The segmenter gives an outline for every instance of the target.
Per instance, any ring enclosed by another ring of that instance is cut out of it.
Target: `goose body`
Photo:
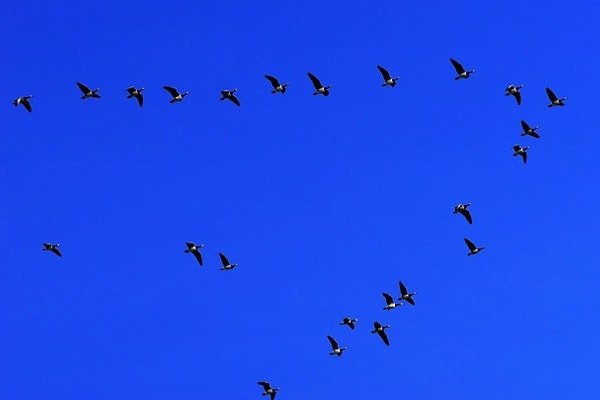
[[[398,300],[403,301],[405,301],[414,306],[415,304],[414,300],[411,298],[418,293],[414,292],[408,292],[408,291],[404,284],[400,281],[399,282],[399,286],[401,294],[401,295],[398,299]]]
[[[450,61],[454,67],[457,73],[457,76],[453,79],[458,80],[462,78],[465,79],[469,78],[470,74],[474,73],[477,71],[475,69],[469,70],[467,70],[462,66],[463,65],[454,59],[450,58]]]
[[[391,327],[391,325],[383,325],[376,321],[374,323],[374,330],[371,331],[371,335],[377,333],[381,338],[386,346],[389,346],[389,340],[387,335],[384,330]]]
[[[240,264],[231,264],[227,257],[222,253],[219,253],[219,256],[222,264],[222,268],[219,269],[222,270],[230,270],[234,268]]]
[[[547,106],[549,107],[560,106],[564,106],[564,100],[568,99],[567,98],[567,97],[558,98],[552,90],[548,87],[546,87],[546,93],[551,103]]]
[[[143,87],[139,89],[133,86],[130,87],[125,90],[129,93],[128,94],[127,98],[130,98],[135,97],[137,100],[140,107],[142,107],[143,103],[143,94],[141,93],[144,89]]]
[[[468,256],[475,255],[487,247],[483,246],[485,247],[478,247],[471,241],[467,238],[464,238],[464,242],[465,242],[469,250]]]
[[[76,82],[83,95],[81,98],[83,101],[83,99],[92,98],[100,98],[100,96],[97,92],[101,89],[99,88],[94,89],[96,90],[91,90],[89,87],[84,84],[80,82]]]
[[[396,81],[399,80],[399,76],[392,78],[388,70],[383,67],[379,65],[377,65],[377,67],[381,74],[384,80],[384,82],[382,85],[382,87],[388,86],[393,87],[396,85]]]
[[[277,392],[278,390],[279,392],[280,388],[275,388],[271,387],[270,383],[265,381],[261,381],[257,382],[257,384],[262,386],[263,387],[263,391],[262,395],[265,396],[269,395],[270,396],[270,400],[274,400]]]
[[[456,205],[454,208],[453,214],[455,214],[459,213],[464,216],[468,223],[472,225],[472,217],[469,210],[467,208],[471,205],[470,201],[469,203]]]
[[[239,89],[234,89],[232,90],[221,90],[221,98],[218,100],[223,100],[227,99],[231,101],[238,106],[240,106],[240,102],[234,93]]]
[[[272,85],[273,89],[270,93],[275,94],[278,92],[282,93],[283,95],[286,91],[286,87],[290,84],[289,83],[281,84],[276,77],[271,76],[269,75],[265,75],[265,78],[270,81],[271,85]]]
[[[16,108],[21,103],[28,112],[32,112],[31,103],[30,105],[29,99],[33,97],[32,95],[27,95],[29,96],[23,96],[19,97],[13,101],[13,104]]]
[[[520,89],[524,87],[524,85],[522,85],[516,86],[512,84],[508,86],[507,86],[505,90],[505,96],[513,95],[514,96],[519,106],[521,103],[521,98]]]
[[[358,320],[356,317],[355,319],[348,317],[344,317],[343,321],[338,324],[341,325],[346,325],[350,327],[350,329],[354,330],[355,328],[355,322],[359,321]]]
[[[310,72],[308,72],[308,76],[310,79],[316,91],[312,94],[314,95],[323,94],[324,96],[328,96],[329,94],[329,89],[333,87],[332,85],[324,86],[317,77]]]
[[[531,127],[523,120],[521,120],[521,124],[523,131],[520,135],[521,136],[529,135],[535,138],[540,138],[540,136],[536,131],[539,127],[540,126]]]
[[[384,292],[382,292],[382,294],[384,297],[386,301],[386,306],[382,309],[388,311],[395,308],[402,306],[402,303],[395,303],[393,297],[390,295]]]
[[[515,156],[519,155],[522,157],[523,161],[523,163],[526,163],[527,161],[527,151],[530,147],[529,146],[525,147],[521,147],[519,144],[513,146],[513,150],[514,150],[513,156]]]
[[[62,254],[58,248],[60,247],[60,244],[55,244],[44,242],[43,245],[42,251],[50,251],[60,257],[62,257]]]
[[[190,253],[194,255],[198,262],[201,267],[203,264],[203,260],[202,255],[200,251],[205,245],[203,244],[196,245],[195,243],[191,242],[186,242],[187,249],[184,250],[185,253]]]
[[[328,354],[331,355],[337,355],[339,358],[346,349],[347,351],[347,347],[340,347],[337,342],[333,337],[328,335],[327,337],[331,345],[332,349],[332,351]]]
[[[174,87],[170,86],[163,86],[163,90],[164,88],[170,94],[172,98],[169,102],[172,104],[177,102],[181,102],[185,96],[186,96],[191,93],[188,91],[181,93]]]

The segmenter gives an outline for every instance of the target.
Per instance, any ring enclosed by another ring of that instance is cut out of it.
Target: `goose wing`
[[[413,301],[412,297],[408,297],[403,300],[407,301],[410,304],[414,306],[415,304],[414,299]]]
[[[353,330],[355,329],[355,325],[353,320],[351,319],[349,319],[347,323],[348,326]]]
[[[23,98],[21,101],[21,102],[25,108],[26,108],[28,112],[32,112],[32,109],[28,99],[27,98]]]
[[[389,340],[387,335],[383,329],[377,332],[378,334],[381,338],[387,347],[388,345],[389,347]]]
[[[260,381],[256,383],[261,386],[263,387],[265,392],[269,391],[271,388],[270,382]]]
[[[230,263],[228,259],[223,253],[219,253],[220,261],[221,259],[222,264],[224,267],[230,265]]]
[[[555,94],[550,88],[546,87],[546,90],[545,88],[548,98],[552,101],[550,102],[554,102],[558,100],[557,96]]]
[[[240,102],[238,98],[233,94],[232,94],[229,96],[228,97],[232,102],[238,106],[240,106]]]
[[[462,209],[458,211],[465,217],[465,218],[469,224],[472,224],[472,219],[470,211],[465,208]]]
[[[514,92],[513,94],[516,100],[518,105],[522,104],[521,103],[521,93],[518,91]]]
[[[515,145],[514,144],[513,149],[515,152],[516,153],[517,153],[521,150],[521,146],[519,145]]]
[[[126,89],[126,91],[131,95],[133,95],[135,93],[136,89],[134,86],[131,86]]]
[[[459,75],[465,72],[466,72],[462,65],[457,61],[456,60],[451,58],[450,61],[453,65],[456,71]]]
[[[318,90],[319,89],[323,87],[323,86],[320,81],[316,76],[309,72],[308,71],[308,75],[312,82],[314,87]]]
[[[524,132],[526,132],[530,130],[530,126],[525,122],[527,121],[521,120],[521,125]]]
[[[91,92],[91,90],[84,84],[80,82],[77,82],[77,84],[80,89],[83,93],[83,94],[87,94]]]
[[[50,251],[51,251],[55,254],[60,257],[62,257],[62,253],[60,251],[56,246],[52,246],[50,249]]]
[[[198,262],[200,266],[203,266],[203,261],[202,254],[197,250],[193,251],[192,252],[193,256],[194,255]]]
[[[169,86],[163,86],[163,89],[167,90],[171,95],[173,97],[175,97],[179,96],[179,93],[176,88]]]
[[[399,280],[399,285],[402,297],[406,296],[408,293],[407,289],[404,284],[400,281]]]
[[[269,75],[265,75],[265,78],[269,80],[273,87],[274,88],[276,88],[280,86],[280,84],[277,78],[274,77]]]
[[[377,331],[383,326],[378,322],[376,321],[375,320],[374,325],[373,323],[375,329],[373,330]]]
[[[473,251],[477,249],[477,248],[473,242],[466,238],[464,238],[464,241],[468,247],[470,251]]]
[[[139,93],[135,96],[138,102],[140,107],[144,106],[143,105],[143,101],[144,97],[143,94],[138,92]]]
[[[388,70],[387,70],[383,67],[379,65],[377,65],[378,70],[379,70],[382,75],[384,79],[384,81],[387,81],[391,79],[391,76]]]
[[[393,304],[394,302],[393,297],[390,295],[384,292],[382,292],[382,294],[386,300],[387,304]]]
[[[526,164],[527,160],[527,153],[526,151],[522,151],[524,152],[520,155],[522,155],[524,164]]]
[[[336,340],[332,337],[328,335],[327,337],[330,343],[333,350],[335,350],[339,348],[339,346]]]

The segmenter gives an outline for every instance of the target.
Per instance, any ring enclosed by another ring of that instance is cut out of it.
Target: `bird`
[[[185,96],[186,96],[191,93],[188,91],[181,93],[179,93],[177,89],[171,86],[163,86],[163,89],[167,90],[173,98],[169,101],[172,104],[176,102],[181,102]]]
[[[387,306],[382,309],[388,311],[390,310],[397,307],[402,306],[402,303],[395,303],[394,300],[392,296],[384,292],[382,292],[382,294],[386,300],[386,305]]]
[[[228,259],[223,253],[219,253],[219,255],[221,262],[223,266],[220,270],[230,270],[234,268],[240,264],[231,264]]]
[[[529,135],[535,138],[540,138],[540,135],[536,132],[535,132],[539,127],[540,126],[531,127],[523,120],[521,120],[521,124],[523,131],[520,135],[521,136]]]
[[[377,65],[378,70],[379,70],[383,77],[384,81],[382,85],[382,87],[388,86],[393,87],[396,85],[396,81],[399,80],[399,76],[392,78],[389,72],[383,67],[379,65]]]
[[[337,342],[334,338],[328,335],[327,337],[330,343],[332,348],[332,352],[329,353],[329,355],[336,355],[339,357],[341,356],[343,352],[348,348],[346,347],[340,347]]]
[[[469,70],[468,71],[464,69],[464,68],[459,62],[454,59],[450,58],[450,61],[453,65],[458,75],[453,79],[458,80],[462,78],[467,79],[470,75],[471,74],[476,72],[475,69]]]
[[[60,257],[62,257],[62,254],[58,248],[59,246],[60,248],[60,244],[57,243],[57,244],[48,243],[44,242],[43,245],[42,251],[50,251]]]
[[[286,91],[286,87],[290,84],[289,83],[281,84],[276,77],[274,77],[270,75],[265,75],[265,78],[269,80],[273,87],[273,89],[270,93],[275,94],[280,91],[283,95]]]
[[[415,304],[414,300],[411,298],[418,293],[414,292],[408,292],[407,289],[404,284],[400,281],[399,280],[399,284],[401,295],[402,296],[398,298],[398,300],[403,301],[403,300],[414,306]]]
[[[467,208],[471,205],[470,201],[469,203],[456,205],[454,208],[453,214],[455,214],[459,213],[464,216],[468,223],[472,225],[472,218],[470,212]]]
[[[483,247],[477,247],[473,242],[466,238],[464,238],[464,241],[469,249],[469,253],[467,255],[469,256],[474,255],[478,253],[482,250],[486,248],[485,246]]]
[[[349,317],[344,317],[343,321],[338,325],[346,325],[350,327],[353,331],[355,328],[355,322],[359,321],[358,320],[357,318],[353,319]]]
[[[201,244],[197,245],[192,242],[186,242],[187,249],[184,250],[185,253],[191,253],[194,255],[198,262],[201,267],[203,264],[202,254],[200,253],[200,249],[204,248],[205,244]]]
[[[131,86],[125,90],[129,93],[127,97],[128,98],[129,98],[135,97],[136,98],[138,102],[140,107],[142,107],[143,103],[143,94],[141,93],[144,89],[143,87],[137,90],[134,86]]]
[[[318,78],[310,72],[308,72],[308,76],[312,82],[316,90],[313,94],[314,95],[323,94],[324,96],[328,96],[329,94],[329,89],[333,87],[332,85],[324,86],[322,84]]]
[[[240,103],[234,93],[239,89],[235,89],[231,90],[221,90],[221,96],[220,100],[228,99],[238,106],[240,106]]]
[[[371,331],[372,334],[377,333],[381,338],[387,347],[388,345],[389,347],[389,340],[387,335],[384,330],[391,327],[391,325],[381,325],[379,322],[375,321],[374,324],[374,330]]]
[[[519,90],[525,86],[523,85],[516,86],[512,84],[511,84],[505,88],[505,96],[513,95],[514,96],[516,100],[518,105],[522,104],[521,103],[521,95]]]
[[[27,96],[23,96],[19,97],[13,101],[13,105],[16,107],[20,104],[22,104],[28,112],[32,112],[31,103],[30,105],[29,99],[33,97],[33,95],[29,95]]]
[[[89,88],[84,84],[80,82],[77,82],[78,87],[79,87],[83,94],[81,98],[82,100],[88,98],[100,98],[100,95],[96,93],[101,89],[99,88],[94,89],[96,90],[92,90]]]
[[[269,395],[271,400],[275,399],[276,393],[276,392],[280,390],[280,388],[272,388],[269,382],[264,381],[260,381],[256,383],[262,386],[264,391],[262,394],[264,396]]]
[[[551,102],[552,103],[547,106],[549,107],[560,106],[564,106],[564,100],[568,99],[567,98],[567,97],[558,98],[552,90],[548,87],[545,88],[548,97]]]
[[[525,147],[522,147],[518,144],[517,144],[513,146],[513,150],[514,150],[513,156],[517,156],[518,155],[522,156],[524,164],[525,163],[527,162],[527,151],[530,147],[529,146]]]

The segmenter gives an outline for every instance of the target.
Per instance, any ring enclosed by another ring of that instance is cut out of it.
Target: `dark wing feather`
[[[347,324],[353,331],[355,329],[355,325],[353,321],[350,320]]]
[[[521,120],[521,125],[524,132],[527,132],[530,128],[530,126],[523,120]]]
[[[545,88],[548,98],[552,101],[550,102],[554,102],[558,100],[557,96],[555,94],[550,88],[546,87],[546,90]]]
[[[522,153],[523,161],[525,165],[527,161],[527,153],[526,151]]]
[[[379,322],[375,321],[374,323],[374,327],[376,331],[381,328],[382,325]]]
[[[196,251],[192,251],[193,256],[194,255],[198,262],[201,267],[203,264],[202,254],[197,250]]]
[[[387,303],[390,304],[394,302],[392,301],[394,301],[392,296],[384,292],[382,292],[382,294],[386,300]]]
[[[223,253],[219,253],[219,256],[222,263],[224,267],[230,264],[229,260],[228,259]]]
[[[378,331],[378,333],[381,338],[386,345],[387,346],[389,346],[389,340],[387,335],[384,330],[380,330],[382,331]]]
[[[232,102],[238,106],[240,106],[240,102],[236,96],[232,94],[232,95],[228,97]]]
[[[133,86],[129,87],[125,90],[131,95],[133,95],[134,91],[135,93],[136,88]]]
[[[521,93],[517,91],[517,92],[514,93],[514,95],[516,99],[518,105],[522,104],[521,103]]]
[[[407,295],[408,293],[408,292],[404,284],[400,281],[399,284],[402,297],[403,296]]]
[[[340,347],[339,346],[335,339],[332,337],[328,335],[327,337],[331,345],[332,349],[336,349]]]
[[[271,83],[273,87],[273,88],[277,88],[280,84],[277,78],[274,77],[269,75],[265,75],[265,78],[269,80]]]
[[[464,240],[469,249],[469,250],[473,251],[477,249],[477,248],[474,243],[469,240],[470,239],[464,238]]]
[[[267,391],[270,389],[271,389],[270,382],[260,381],[256,384],[263,386],[264,390]]]
[[[26,108],[28,112],[32,112],[32,109],[30,104],[28,100],[27,99],[23,99],[21,102],[25,108]]]
[[[391,76],[387,70],[383,67],[379,65],[377,65],[377,67],[382,75],[384,79],[384,81],[387,81],[391,79]]]
[[[465,70],[461,64],[457,61],[451,58],[450,61],[453,65],[455,69],[458,74],[461,74],[465,72]]]
[[[315,89],[319,89],[319,88],[323,87],[323,86],[318,78],[312,74],[313,73],[308,72],[308,75],[312,82]]]
[[[179,94],[176,88],[169,86],[163,86],[163,89],[167,90],[171,95],[173,97],[175,97],[179,95]]]
[[[138,93],[138,95],[136,97],[140,107],[142,107],[143,103],[143,100],[144,98],[142,93]]]
[[[276,391],[272,391],[270,394],[270,400],[274,400],[277,392]]]
[[[472,218],[470,212],[466,209],[462,209],[460,212],[466,219],[469,224],[472,224]]]
[[[414,306],[415,304],[414,300],[410,297],[407,297],[405,300],[409,303]]]
[[[77,82],[77,84],[81,91],[85,94],[89,93],[90,91],[90,90],[87,86],[80,82]]]
[[[54,247],[53,246],[50,250],[55,254],[60,257],[62,257],[62,254],[58,248]]]

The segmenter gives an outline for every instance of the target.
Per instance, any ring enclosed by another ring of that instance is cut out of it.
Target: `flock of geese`
[[[389,311],[402,306],[404,301],[414,306],[415,302],[413,298],[417,293],[409,291],[401,280],[399,284],[400,295],[396,300],[389,293],[381,292],[386,302],[382,310]],[[319,79],[309,71],[307,75],[315,89],[313,95],[329,96],[332,85],[323,85]],[[369,333],[378,335],[386,346],[390,346],[390,341],[386,331],[392,325],[373,321],[373,329]],[[193,255],[201,267],[204,263],[201,251],[206,245],[192,242],[185,242],[186,248],[184,252]],[[271,94],[281,93],[285,94],[290,83],[282,83],[275,77],[271,75],[264,75],[272,87]],[[456,71],[455,80],[468,79],[475,69],[466,70],[457,60],[451,58],[450,61]],[[171,96],[169,103],[181,103],[190,91],[180,92],[173,86],[162,86]],[[400,76],[393,77],[386,68],[376,65],[383,78],[382,86],[395,87]],[[461,214],[469,225],[473,223],[469,202],[464,204],[457,204],[454,208],[453,214]],[[340,346],[337,340],[332,335],[326,335],[331,347],[330,355],[340,357],[349,348]],[[144,87],[138,88],[132,86],[126,89],[128,98],[135,98],[141,108],[144,103]],[[522,104],[521,90],[525,85],[511,85],[506,86],[505,95],[514,97],[518,106]],[[100,87],[93,90],[81,82],[76,83],[82,93],[81,99],[95,98],[99,99]],[[519,136],[530,136],[538,140],[541,136],[536,132],[539,126],[531,127],[526,121],[521,120],[522,132]],[[546,93],[550,102],[547,107],[564,106],[565,97],[559,98],[550,88],[546,87]],[[258,381],[257,384],[263,387],[263,396],[269,396],[273,400],[280,388],[271,386],[268,381]],[[222,90],[220,100],[229,100],[237,106],[241,104],[235,93],[238,89]],[[30,95],[19,97],[13,101],[14,107],[22,105],[28,112],[32,111],[30,99],[34,96]],[[486,248],[485,246],[479,247],[472,241],[465,237],[464,241],[468,249],[468,256],[476,255]],[[232,270],[240,264],[230,262],[223,253],[218,252],[222,271]],[[527,163],[527,151],[530,147],[517,144],[513,146],[513,156],[521,155],[523,163]],[[59,244],[45,242],[41,251],[49,251],[62,258]],[[339,324],[347,326],[353,331],[359,319],[346,316]]]

